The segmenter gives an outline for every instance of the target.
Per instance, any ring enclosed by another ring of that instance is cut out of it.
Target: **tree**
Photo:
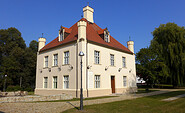
[[[150,48],[143,48],[137,53],[136,54],[136,67],[137,75],[138,75],[146,81],[147,85],[151,85],[152,88],[153,86],[153,84],[158,83],[162,83],[160,82],[164,81],[165,77],[163,73],[163,72],[165,68],[165,66],[163,62],[159,60],[157,56],[154,51]]]
[[[162,60],[167,67],[166,72],[167,70],[170,77],[171,81],[171,82],[175,88],[175,86],[181,86],[185,85],[185,31],[184,27],[179,27],[177,24],[173,23],[169,23],[165,24],[162,24],[157,28],[153,31],[153,39],[151,42],[151,48],[155,50],[155,51],[158,56],[158,58]]]
[[[7,86],[10,85],[16,86],[17,85],[23,86],[23,88],[32,87],[33,89],[35,84],[36,66],[36,57],[38,45],[38,42],[34,40],[30,42],[29,48],[28,46],[27,48],[25,42],[21,36],[21,33],[15,28],[9,28],[7,29],[1,29],[0,32],[0,76],[1,80],[0,78],[0,88],[2,91],[4,79],[3,75],[7,74],[8,75],[7,80]]]

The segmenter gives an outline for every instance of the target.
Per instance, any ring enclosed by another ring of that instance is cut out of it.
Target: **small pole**
[[[5,75],[4,87],[4,90],[2,91],[6,92],[6,79],[7,75]]]
[[[80,61],[81,67],[81,86],[80,93],[81,91],[80,96],[80,110],[83,110],[83,94],[82,81],[82,55],[81,58],[81,63]]]

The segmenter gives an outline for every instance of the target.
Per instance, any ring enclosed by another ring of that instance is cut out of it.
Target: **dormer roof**
[[[103,29],[99,27],[99,26],[94,23],[89,22],[84,18],[83,18],[78,21],[85,21],[87,22],[86,35],[87,35],[86,37],[88,42],[96,44],[102,46],[114,49],[125,52],[131,54],[133,54],[130,50],[120,43],[115,39],[111,36],[110,35],[110,39],[111,41],[109,43],[105,42],[100,36],[100,34],[104,34],[102,33],[107,29]],[[74,42],[77,41],[78,37],[78,27],[76,22],[74,25],[69,28],[63,27],[65,30],[65,32],[69,33],[69,34],[64,40],[59,42],[58,39],[58,37],[56,38],[52,41],[43,47],[40,51],[41,53],[41,51],[45,51],[49,49],[64,45],[68,43]]]

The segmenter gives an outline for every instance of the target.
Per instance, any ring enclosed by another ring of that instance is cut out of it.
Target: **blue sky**
[[[88,1],[90,2],[90,6],[95,9],[94,16],[94,22],[102,28],[106,28],[107,27],[113,37],[126,46],[126,43],[129,39],[129,35],[135,43],[135,52],[137,52],[142,48],[149,46],[151,41],[153,37],[151,32],[161,24],[165,24],[168,22],[173,22],[181,26],[185,26],[185,0],[0,0],[0,29],[6,29],[10,27],[15,27],[21,32],[24,39],[28,47],[31,40],[37,40],[44,32],[44,36],[47,40],[47,43],[51,41],[58,36],[58,31],[61,25],[65,27],[70,27],[79,20],[80,20],[83,13],[83,7],[86,6]]]

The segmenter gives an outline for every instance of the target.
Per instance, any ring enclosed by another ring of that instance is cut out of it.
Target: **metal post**
[[[80,61],[81,67],[81,86],[80,93],[81,91],[80,96],[80,110],[83,110],[83,94],[82,81],[82,55],[81,58],[81,63]]]
[[[4,90],[2,91],[6,92],[6,79],[7,75],[5,75],[4,87]]]

